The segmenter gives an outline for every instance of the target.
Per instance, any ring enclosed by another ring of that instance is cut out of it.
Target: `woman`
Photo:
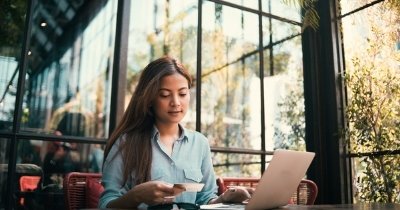
[[[177,202],[208,204],[220,202],[240,202],[250,197],[249,193],[243,188],[230,190],[218,197],[217,193],[216,179],[212,165],[210,148],[206,137],[197,132],[186,129],[179,124],[187,112],[189,105],[192,80],[187,70],[172,57],[162,57],[148,64],[143,71],[131,100],[119,124],[111,136],[105,149],[102,183],[105,189],[100,199],[99,208],[134,208]],[[183,192],[173,187],[174,183],[204,183],[204,186],[200,192]]]

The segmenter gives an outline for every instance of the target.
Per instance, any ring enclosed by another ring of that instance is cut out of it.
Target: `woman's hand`
[[[235,187],[231,187],[228,189],[216,199],[210,201],[210,205],[212,203],[241,203],[251,198],[252,193],[253,195],[254,189],[252,188],[247,188],[239,186],[233,186]]]
[[[149,205],[155,205],[168,203],[172,203],[176,195],[180,194],[181,192],[174,190],[173,185],[171,184],[160,181],[150,181],[138,185],[134,187],[131,191],[133,191],[135,196],[140,199],[141,203],[145,203]]]
[[[173,185],[165,182],[159,181],[150,181],[137,185],[122,196],[116,199],[109,202],[107,206],[109,208],[136,208],[139,204],[144,203],[148,205],[156,205],[170,203],[174,201],[176,195],[180,194],[184,190],[178,190],[173,188]]]

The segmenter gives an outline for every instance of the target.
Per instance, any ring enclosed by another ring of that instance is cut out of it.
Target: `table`
[[[277,209],[298,210],[327,210],[325,209],[332,210],[400,210],[400,204],[388,203],[365,203],[361,204],[346,204],[324,205],[288,205]],[[100,209],[84,209],[87,210],[102,210]],[[109,210],[114,210],[112,209],[106,209]]]
[[[301,205],[290,205],[283,207],[282,207],[278,209],[303,210],[321,210],[325,209],[334,210],[400,210],[400,204],[388,203],[364,203],[362,204],[345,204],[325,205],[307,205],[309,206]]]

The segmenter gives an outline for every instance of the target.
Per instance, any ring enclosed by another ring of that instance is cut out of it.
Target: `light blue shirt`
[[[176,183],[205,183],[201,192],[184,192],[175,198],[175,202],[183,202],[201,204],[206,204],[212,199],[217,197],[217,190],[216,179],[212,163],[210,147],[207,138],[199,132],[186,129],[180,126],[182,133],[178,140],[174,143],[171,156],[168,155],[164,146],[160,143],[159,133],[156,127],[154,127],[152,138],[152,150],[153,154],[151,168],[151,180],[158,180],[173,184]],[[110,201],[120,197],[134,187],[134,175],[133,173],[124,186],[122,186],[123,182],[123,165],[122,156],[118,150],[121,141],[125,141],[125,136],[118,139],[111,148],[103,167],[102,183],[105,189],[100,198],[99,205],[100,208],[105,208]],[[146,207],[146,205],[142,204],[138,207]]]

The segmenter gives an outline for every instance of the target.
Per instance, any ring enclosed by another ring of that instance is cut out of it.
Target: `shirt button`
[[[173,164],[175,163],[171,162],[171,166],[175,165]]]

